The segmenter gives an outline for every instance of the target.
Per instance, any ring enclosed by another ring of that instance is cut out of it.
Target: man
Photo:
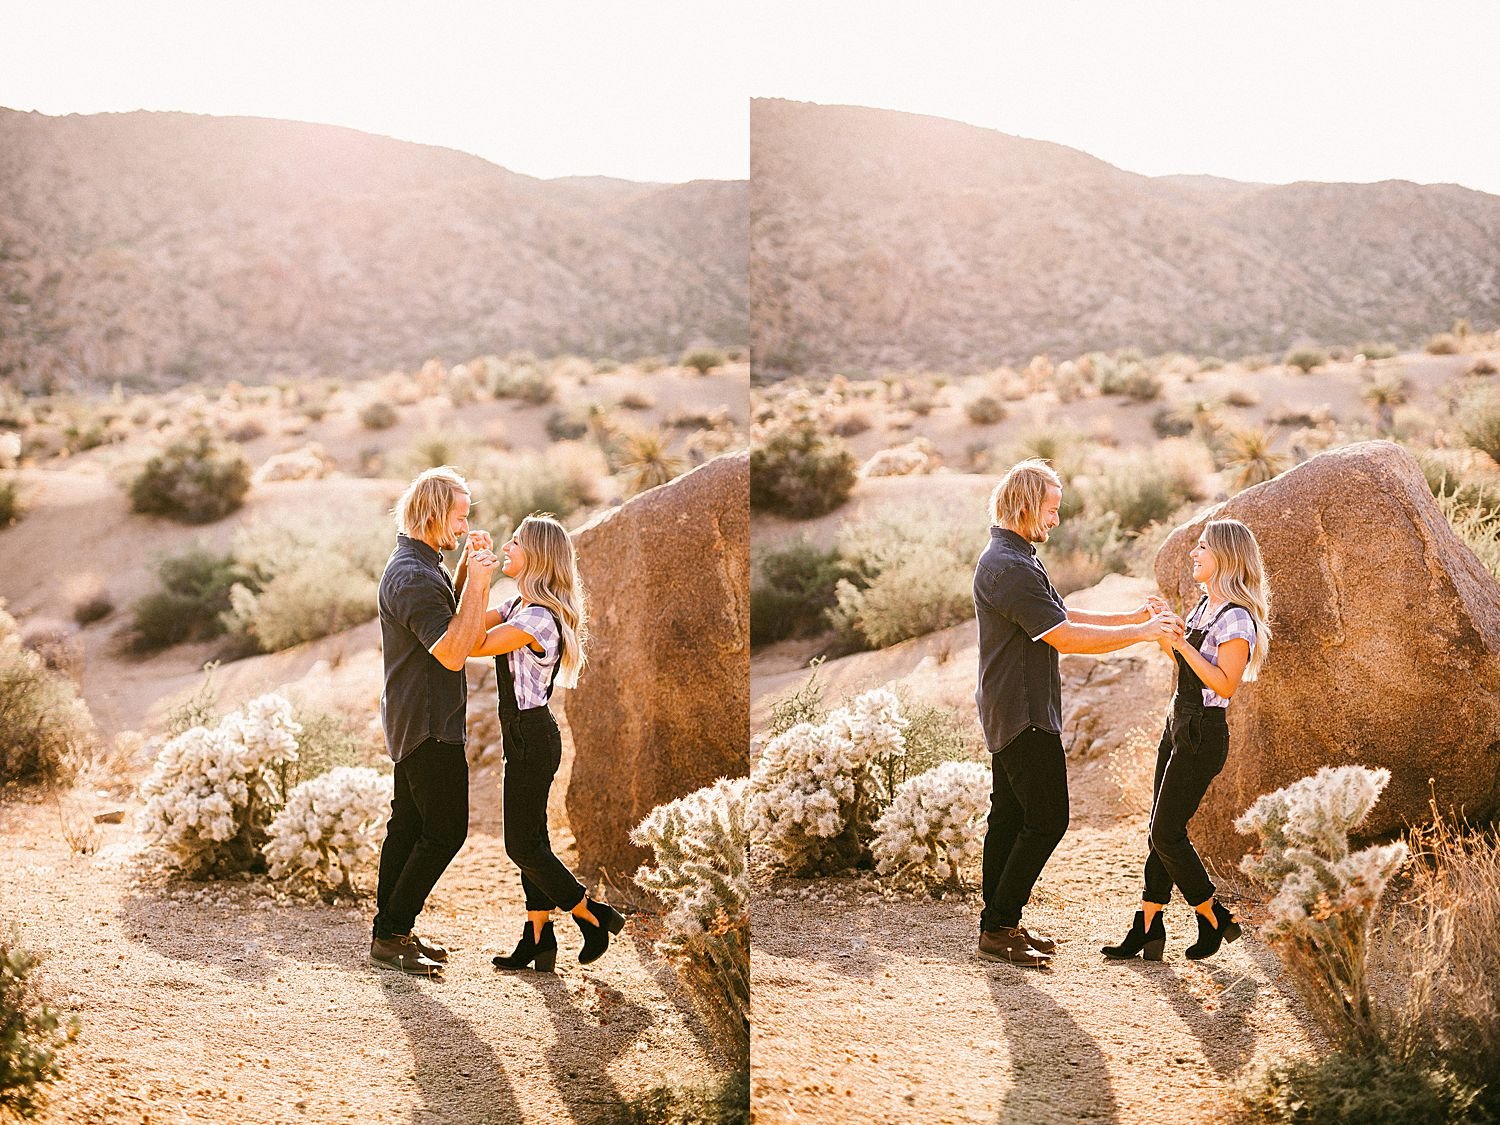
[[[1061,692],[1058,653],[1100,654],[1174,635],[1182,624],[1156,596],[1130,613],[1090,613],[1066,608],[1034,550],[1060,524],[1061,480],[1043,460],[1026,460],[1014,466],[991,494],[992,536],[975,569],[974,595],[979,631],[979,674],[976,700],[993,768],[992,796],[983,856],[983,906],[978,956],[1030,967],[1046,966],[1057,943],[1022,927],[1021,915],[1042,869],[1067,829],[1069,812],[1065,758],[1061,737]]]
[[[384,666],[381,712],[387,750],[395,763],[392,811],[381,853],[370,962],[375,966],[420,975],[439,974],[448,958],[447,949],[417,937],[412,928],[431,890],[466,839],[468,827],[468,768],[465,754],[466,658],[483,634],[491,581],[499,563],[488,533],[468,530],[470,496],[465,479],[449,466],[423,472],[409,486],[396,505],[397,544],[384,569],[378,596]],[[441,555],[468,536],[455,576],[450,578]]]

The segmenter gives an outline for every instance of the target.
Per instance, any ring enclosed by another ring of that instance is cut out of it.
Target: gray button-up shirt
[[[457,611],[457,597],[439,551],[423,542],[398,534],[398,542],[385,567],[379,587],[378,602],[384,665],[384,686],[380,702],[387,752],[398,763],[429,738],[464,745],[467,681],[463,670],[449,671],[429,651],[446,632]]]
[[[1061,691],[1058,652],[1039,637],[1067,620],[1067,610],[1037,557],[1034,546],[1013,531],[992,526],[990,542],[977,563],[973,587],[979,636],[979,673],[976,701],[989,752],[1000,752],[1019,734],[1032,727],[1055,733],[1061,733]]]

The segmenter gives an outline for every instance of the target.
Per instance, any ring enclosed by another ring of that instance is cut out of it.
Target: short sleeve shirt
[[[553,671],[560,655],[560,634],[552,613],[544,607],[527,604],[518,596],[504,604],[501,609],[503,622],[527,632],[545,651],[539,654],[528,644],[506,654],[514,687],[517,708],[522,710],[544,706],[548,703]]]
[[[1247,641],[1253,652],[1258,632],[1250,612],[1237,604],[1223,610],[1209,628],[1200,647],[1200,651],[1209,663],[1218,666],[1217,656],[1219,648],[1228,641],[1238,639]],[[1213,620],[1207,603],[1200,603],[1184,622],[1188,629],[1198,628],[1205,622]],[[1229,700],[1204,687],[1202,694],[1204,707],[1228,708]]]
[[[976,701],[988,748],[992,754],[1005,748],[1016,736],[1033,727],[1055,733],[1061,733],[1061,690],[1058,652],[1041,637],[1068,619],[1065,605],[1047,575],[1032,544],[1013,531],[992,526],[990,542],[976,565],[973,591],[979,635],[979,671]]]
[[[431,655],[430,648],[443,637],[457,611],[457,597],[439,551],[425,543],[399,534],[397,545],[386,564],[379,587],[378,600],[384,670],[381,712],[387,752],[397,763],[430,738],[463,746],[468,684],[463,670],[451,671]]]

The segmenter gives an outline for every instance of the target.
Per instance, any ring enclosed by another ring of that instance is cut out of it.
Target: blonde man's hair
[[[413,480],[397,502],[394,511],[396,525],[399,531],[411,538],[427,541],[441,541],[446,534],[448,520],[455,505],[458,492],[468,494],[470,490],[465,478],[451,465],[426,470]]]
[[[534,514],[523,519],[515,535],[526,555],[525,569],[516,579],[522,602],[549,608],[557,621],[561,633],[557,684],[565,688],[575,688],[586,659],[584,649],[587,627],[586,597],[577,568],[576,548],[566,529],[550,514]]]
[[[1256,640],[1243,675],[1245,682],[1256,680],[1268,653],[1272,636],[1270,623],[1271,593],[1258,543],[1249,527],[1237,519],[1220,519],[1206,522],[1202,533],[1205,545],[1214,557],[1216,565],[1214,581],[1229,602],[1242,606],[1250,613],[1256,627]]]
[[[1047,490],[1053,488],[1062,489],[1062,483],[1058,475],[1046,461],[1041,459],[1027,459],[1016,464],[1006,473],[989,497],[992,524],[1009,527],[1030,541],[1036,541],[1044,530],[1042,522]]]

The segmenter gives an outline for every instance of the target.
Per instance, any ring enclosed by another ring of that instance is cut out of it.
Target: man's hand
[[[468,555],[468,571],[470,576],[489,583],[498,569],[500,561],[497,555],[491,549],[482,549]]]
[[[1171,613],[1171,608],[1168,602],[1161,596],[1154,594],[1147,596],[1145,601],[1135,612],[1136,618],[1142,623],[1146,623],[1154,616],[1161,613]]]
[[[1168,610],[1152,614],[1147,623],[1146,635],[1144,639],[1165,644],[1173,644],[1184,636],[1182,620]]]

